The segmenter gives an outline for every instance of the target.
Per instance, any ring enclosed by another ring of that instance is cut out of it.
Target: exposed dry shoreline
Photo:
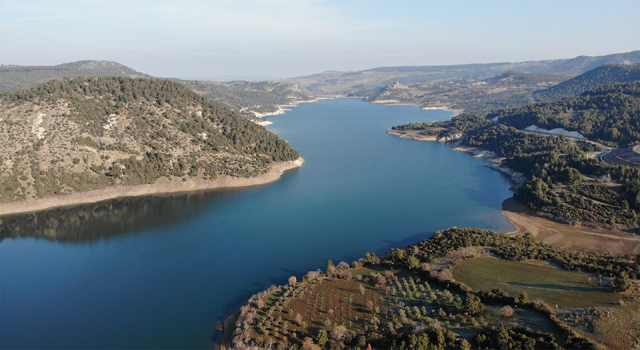
[[[376,104],[399,105],[403,105],[418,106],[418,109],[425,110],[441,110],[451,112],[453,112],[455,116],[465,111],[461,109],[453,109],[447,106],[424,106],[424,107],[419,104],[412,103],[406,102],[401,102],[397,100],[392,99],[390,100],[378,100],[370,101],[370,103]]]
[[[503,202],[502,213],[514,226],[515,230],[505,234],[512,236],[519,236],[528,232],[534,235],[538,241],[564,249],[586,252],[593,252],[618,255],[633,254],[640,251],[640,236],[615,229],[602,228],[580,225],[570,225],[562,223],[537,215],[512,197]]]
[[[18,202],[0,203],[0,216],[4,215],[34,212],[59,207],[88,204],[123,197],[143,196],[157,194],[187,192],[192,191],[222,188],[243,187],[264,184],[277,180],[288,170],[300,167],[304,162],[303,157],[293,161],[280,162],[269,164],[269,171],[265,174],[249,178],[238,178],[227,176],[222,176],[214,180],[189,180],[182,182],[168,182],[143,185],[112,187],[61,196],[55,196]]]
[[[596,252],[606,254],[631,254],[640,251],[640,237],[617,229],[576,225],[575,226],[562,223],[537,215],[511,197],[503,202],[502,214],[508,219],[516,230],[506,233],[511,236],[522,235],[527,232],[532,233],[538,241],[560,248],[588,252]],[[495,153],[481,148],[461,146],[454,144],[452,150],[466,152],[475,157],[489,160],[494,162],[486,167],[500,171],[511,177],[517,188],[526,182],[525,176],[501,164],[502,158]],[[419,130],[409,130],[405,131],[391,130],[387,134],[399,136],[403,138],[421,141],[455,142],[460,140],[463,135],[455,135],[449,138],[438,138],[434,136],[421,135]]]
[[[330,99],[328,98],[320,97],[310,100],[304,100],[294,101],[288,104],[282,105],[277,105],[275,106],[279,109],[277,111],[273,112],[260,113],[258,112],[252,111],[257,118],[261,118],[269,116],[285,114],[287,110],[288,111],[289,111],[288,107],[295,107],[302,103],[307,103],[318,102],[319,100],[326,99]]]

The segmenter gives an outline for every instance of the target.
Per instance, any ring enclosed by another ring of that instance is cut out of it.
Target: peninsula
[[[54,80],[32,88],[0,94],[0,109],[3,123],[0,129],[0,174],[3,181],[0,187],[0,215],[33,211],[59,206],[93,202],[120,197],[227,187],[249,186],[276,180],[285,171],[302,165],[304,161],[289,144],[274,134],[220,105],[209,101],[176,82],[165,80],[120,77],[78,78]]]

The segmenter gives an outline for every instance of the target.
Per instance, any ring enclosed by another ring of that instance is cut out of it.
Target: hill
[[[595,159],[593,154],[600,149],[595,144],[562,136],[543,135],[526,131],[532,125],[548,129],[563,128],[569,131],[576,131],[589,138],[614,146],[626,146],[640,143],[640,82],[636,82],[605,85],[584,93],[580,96],[532,104],[510,109],[501,109],[488,113],[462,114],[449,121],[430,123],[417,123],[393,127],[392,133],[398,135],[410,135],[415,138],[446,139],[458,139],[461,145],[492,151],[502,158],[498,162],[512,170],[521,173],[525,178],[515,197],[534,211],[566,223],[579,224],[583,222],[628,230],[638,229],[640,209],[640,168],[608,164]]]
[[[398,82],[405,85],[458,79],[481,80],[496,76],[511,71],[524,73],[551,74],[574,76],[581,74],[599,66],[607,64],[619,64],[640,63],[640,50],[627,53],[622,53],[596,57],[582,56],[571,59],[562,59],[514,63],[510,62],[500,63],[439,66],[419,66],[385,67],[375,68],[361,71],[349,72],[330,71],[313,75],[277,80],[276,81],[289,84],[295,84],[317,96],[328,95],[348,94],[354,91],[366,89],[376,89],[391,83]]]
[[[279,110],[278,105],[286,105],[294,103],[297,101],[309,101],[314,99],[308,92],[302,90],[296,85],[271,82],[252,82],[242,81],[220,82],[188,80],[176,80],[190,89],[214,102],[219,103],[237,112],[249,117],[254,117],[256,113],[261,114],[274,113]]]
[[[76,62],[68,63],[52,66],[29,66],[7,65],[0,66],[0,92],[14,91],[35,86],[54,79],[83,76],[90,77],[115,76],[124,77],[142,77],[151,78],[151,76],[134,70],[117,62],[109,61],[99,61],[85,60]]]
[[[467,111],[471,111],[518,106],[532,101],[531,94],[545,86],[550,86],[566,80],[566,76],[547,74],[524,73],[509,71],[500,75],[482,80],[461,79],[457,80],[447,80],[438,82],[404,85],[398,82],[390,84],[381,89],[355,91],[352,95],[364,95],[363,100],[376,103],[387,102],[409,103],[418,105],[424,108],[434,108],[443,107]]]
[[[582,93],[602,85],[621,82],[628,82],[640,80],[640,64],[626,65],[607,64],[596,68],[576,77],[563,82],[559,84],[540,91],[535,92],[533,96],[537,101],[542,101],[580,95]]]
[[[221,82],[190,80],[170,79],[185,85],[190,89],[214,102],[222,104],[249,119],[257,120],[256,113],[260,114],[273,113],[279,111],[278,105],[287,105],[296,101],[308,101],[314,99],[309,93],[295,85],[272,82],[249,82],[243,81]],[[17,91],[25,88],[29,88],[56,79],[79,77],[101,77],[105,76],[155,78],[147,74],[139,72],[117,62],[87,60],[51,66],[20,66],[14,65],[0,66],[0,92]]]
[[[146,184],[176,183],[213,180],[221,176],[225,178],[248,178],[268,173],[273,162],[293,161],[299,158],[298,152],[277,136],[220,105],[209,101],[178,83],[166,80],[117,77],[77,78],[53,80],[33,88],[0,94],[0,185],[0,202],[28,201],[55,195],[63,195],[116,186]]]
[[[601,142],[613,147],[623,147],[633,145],[640,141],[640,81],[626,83],[622,83],[606,85],[584,92],[580,96],[548,101],[489,113],[486,118],[492,119],[499,118],[500,123],[520,129],[524,129],[532,125],[549,130],[557,128],[563,128],[570,131],[576,131],[591,140]]]

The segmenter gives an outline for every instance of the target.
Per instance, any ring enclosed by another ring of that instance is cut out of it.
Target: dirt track
[[[615,231],[582,226],[574,226],[563,224],[541,217],[535,216],[528,212],[524,206],[511,198],[503,202],[503,213],[517,229],[507,234],[512,235],[521,235],[527,232],[531,233],[540,241],[561,248],[580,251],[588,251],[609,254],[628,254],[640,252],[640,236],[619,231]]]
[[[600,159],[604,162],[610,164],[614,164],[625,165],[635,167],[640,167],[640,154],[638,154],[638,146],[633,146],[635,147],[631,147],[620,149],[614,149],[601,155]]]

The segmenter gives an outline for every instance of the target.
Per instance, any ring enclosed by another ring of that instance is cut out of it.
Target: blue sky
[[[0,64],[49,65],[88,59],[117,61],[145,73],[166,77],[199,78],[229,76],[261,78],[291,77],[331,70],[349,71],[383,66],[460,64],[571,58],[581,55],[601,55],[640,50],[640,0],[575,0],[445,1],[359,0],[323,1],[317,0],[147,1],[93,0],[31,1],[0,0]]]

